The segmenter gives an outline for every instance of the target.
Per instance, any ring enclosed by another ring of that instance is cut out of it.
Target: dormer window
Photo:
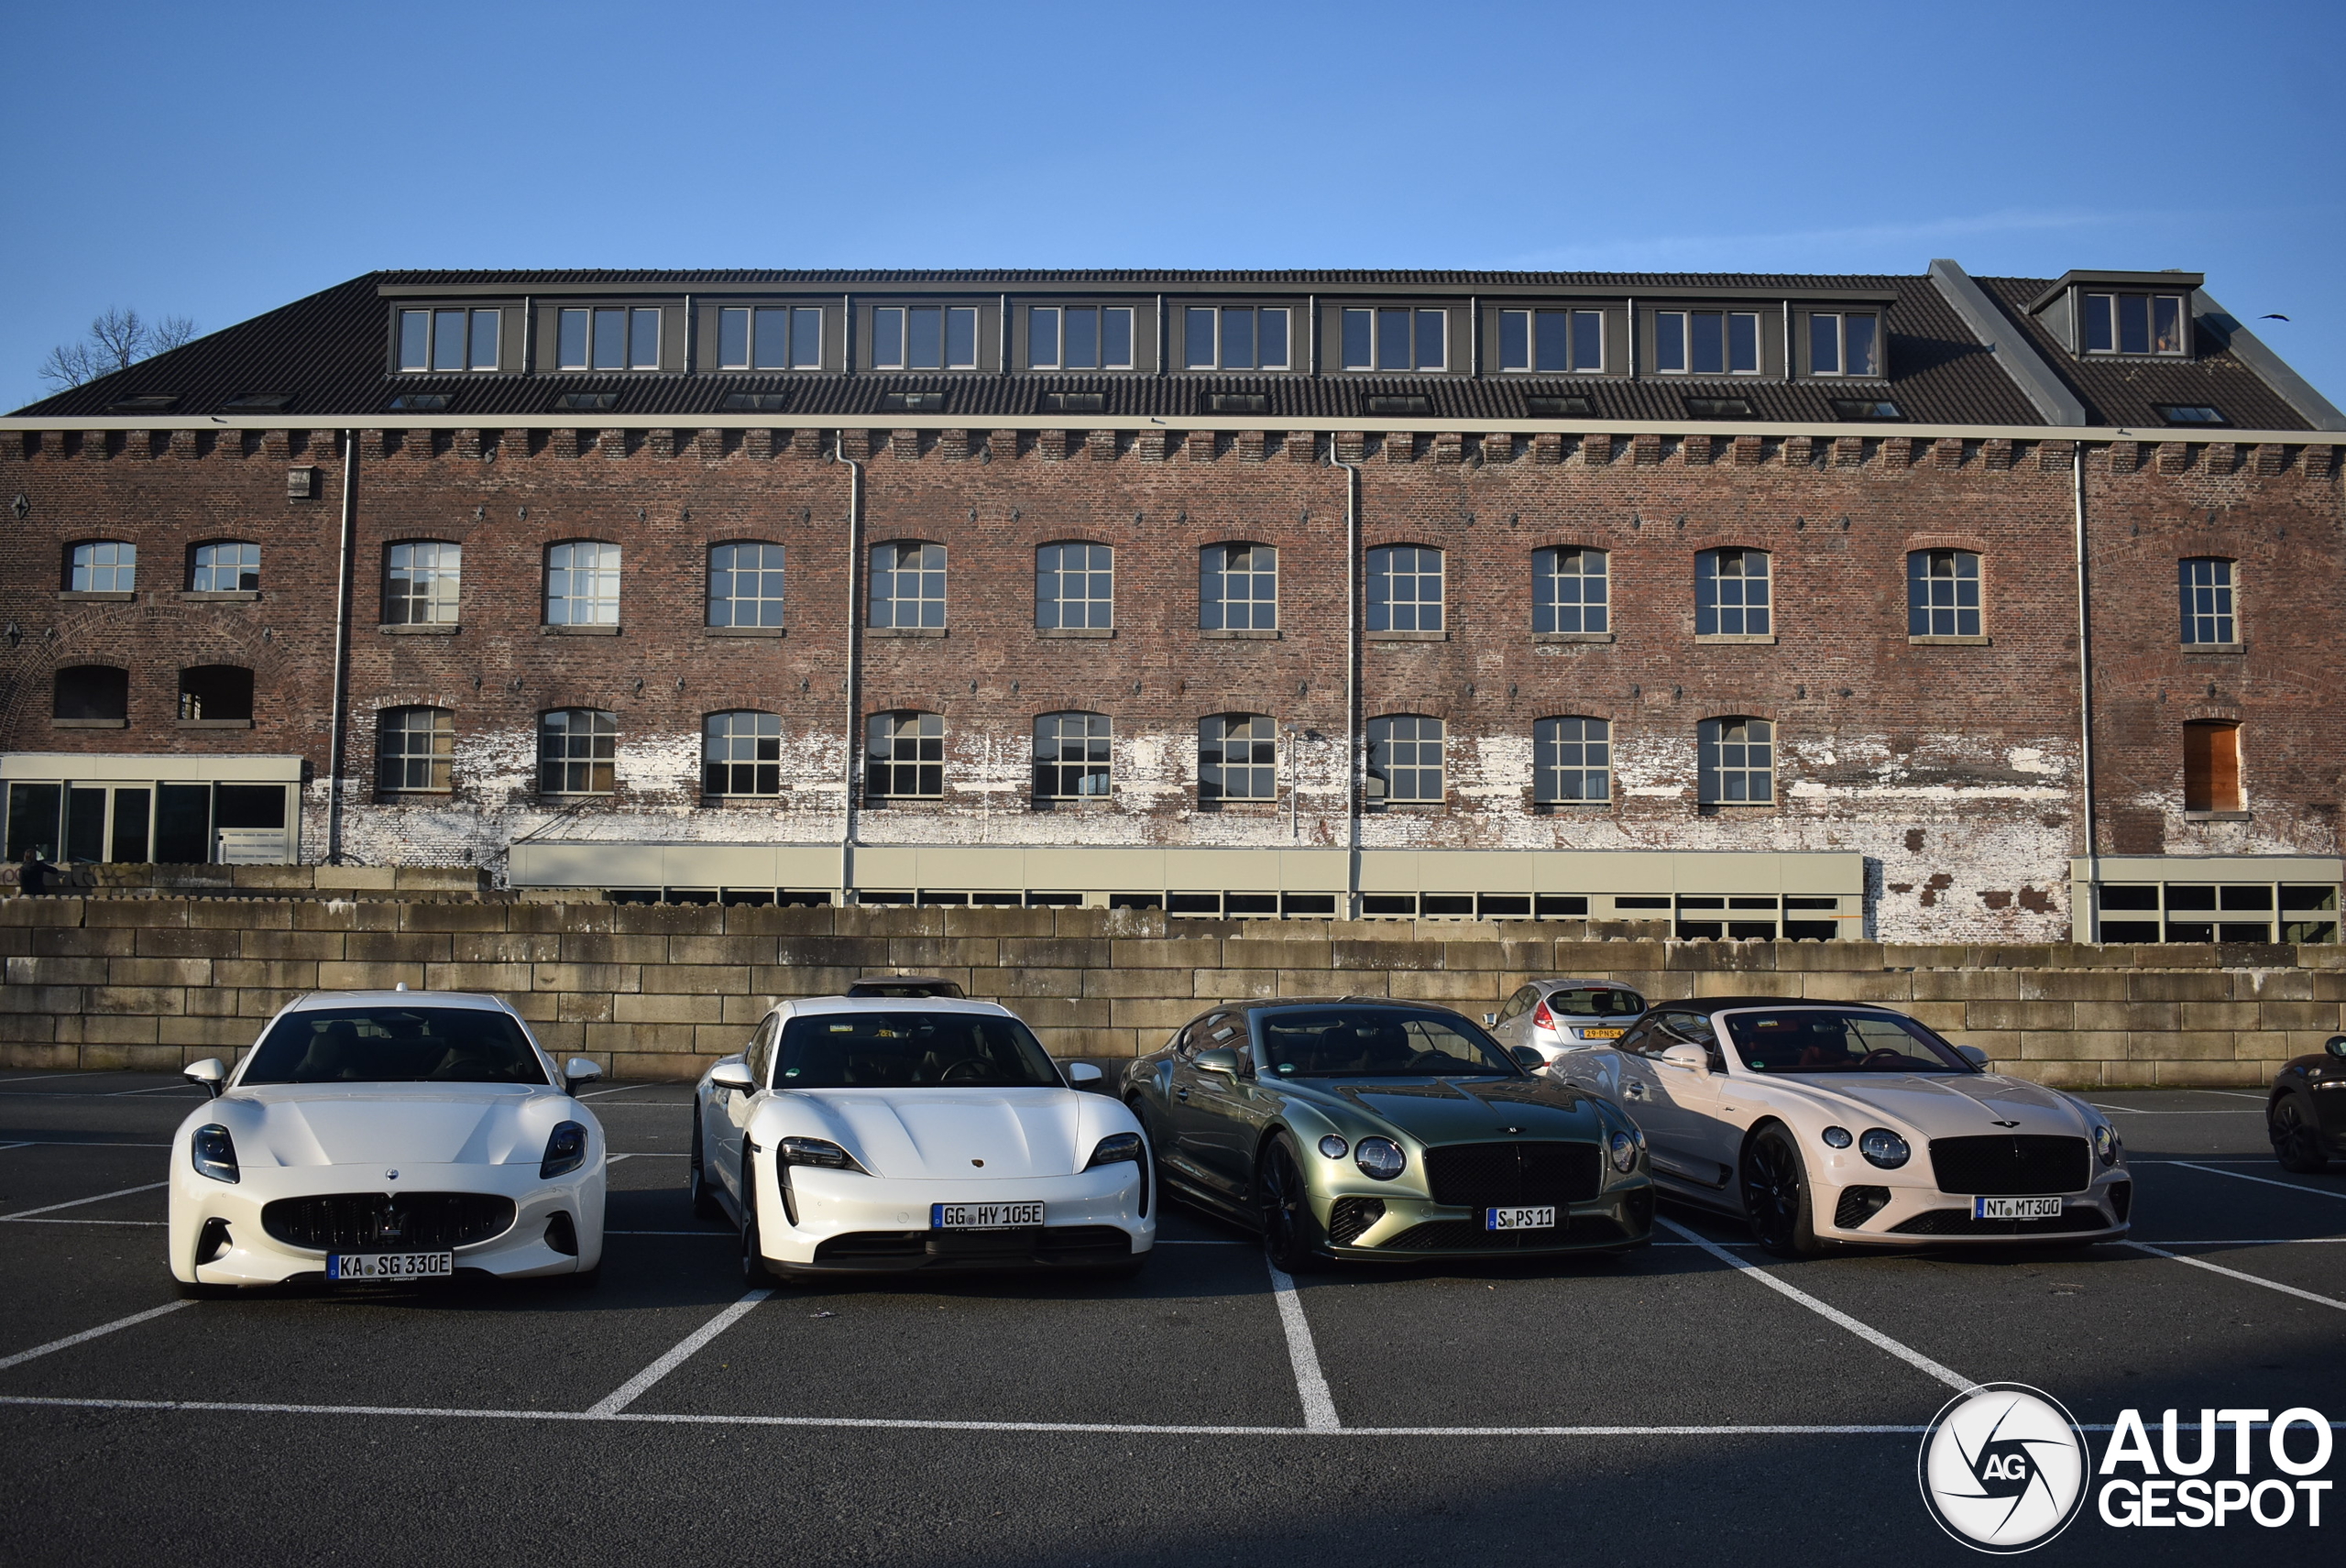
[[[1818,376],[1872,377],[1880,375],[1879,349],[1879,316],[1870,313],[1814,313],[1810,315],[1810,373]]]
[[[2081,340],[2087,354],[2152,355],[2182,355],[2187,353],[2186,328],[2188,319],[2182,295],[2087,292],[2083,295]]]
[[[1655,369],[1662,374],[1757,374],[1760,370],[1760,316],[1754,313],[1663,311],[1655,315]]]
[[[659,369],[661,311],[652,307],[564,308],[558,313],[557,368],[564,370]]]
[[[436,371],[496,370],[499,364],[500,313],[496,310],[447,309],[444,310],[401,310],[399,313],[400,370],[408,373]]]

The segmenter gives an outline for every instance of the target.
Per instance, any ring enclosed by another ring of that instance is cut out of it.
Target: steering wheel
[[[1888,1058],[1894,1063],[1903,1059],[1903,1052],[1891,1047],[1879,1047],[1868,1052],[1857,1065],[1858,1070],[1869,1070],[1878,1058]]]
[[[957,1062],[944,1070],[939,1079],[940,1084],[974,1083],[981,1081],[988,1074],[988,1065],[973,1057]]]

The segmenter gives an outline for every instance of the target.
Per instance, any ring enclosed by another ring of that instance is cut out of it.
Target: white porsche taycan
[[[740,1229],[744,1277],[755,1283],[774,1275],[1040,1266],[1128,1273],[1141,1266],[1155,1242],[1149,1155],[1139,1123],[1117,1100],[1072,1087],[1100,1076],[1089,1064],[1073,1064],[1064,1076],[1024,1023],[994,1003],[938,998],[835,997],[785,1002],[760,1022],[744,1054],[721,1059],[699,1080],[695,1100],[690,1176],[695,1212],[708,1219],[729,1213]]]
[[[431,1280],[471,1273],[507,1277],[567,1276],[586,1285],[597,1278],[603,1243],[606,1146],[598,1122],[571,1093],[600,1069],[576,1057],[560,1072],[516,1013],[492,996],[399,991],[308,994],[279,1012],[231,1072],[214,1058],[185,1069],[214,1096],[186,1117],[171,1145],[168,1233],[171,1272],[188,1294],[311,1277],[339,1283]]]
[[[2122,1238],[2131,1222],[2132,1184],[2120,1138],[2108,1120],[2083,1101],[2022,1079],[1986,1070],[1984,1052],[1951,1045],[1919,1022],[1883,1006],[1776,998],[1727,997],[1658,1003],[1619,1039],[1565,1054],[1549,1069],[1620,1103],[1647,1135],[1651,1172],[1667,1195],[1747,1218],[1759,1243],[1781,1255],[1807,1255],[1832,1243],[1913,1247],[2033,1241],[2075,1245]]]

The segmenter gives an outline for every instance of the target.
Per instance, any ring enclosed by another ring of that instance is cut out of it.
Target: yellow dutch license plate
[[[1589,1039],[1611,1039],[1619,1037],[1625,1031],[1620,1028],[1591,1028],[1580,1031],[1582,1037]]]

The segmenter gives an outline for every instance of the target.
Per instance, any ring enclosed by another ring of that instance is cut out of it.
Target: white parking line
[[[586,1412],[588,1416],[615,1416],[696,1352],[773,1293],[770,1288],[752,1289]]]
[[[31,1141],[0,1144],[0,1152],[4,1152],[13,1149],[35,1146]]]
[[[1316,1354],[1309,1324],[1297,1294],[1293,1278],[1266,1259],[1288,1351],[1307,1431],[1318,1432],[1339,1431],[1340,1423]]]
[[[1835,1322],[1959,1392],[1967,1392],[1977,1385],[1936,1362],[1832,1307],[1823,1301],[1780,1280],[1757,1265],[1736,1255],[1664,1216],[1656,1216],[1656,1223],[1667,1226],[1717,1258]]]
[[[112,1097],[145,1094],[166,1091],[180,1091],[199,1090],[200,1086],[188,1083],[171,1083],[128,1091],[112,1091]]]
[[[10,1223],[16,1223],[49,1225],[92,1225],[163,1228],[169,1222],[149,1222],[120,1220],[69,1218],[65,1219],[6,1217]]]
[[[2087,1102],[2097,1109],[2122,1113],[2169,1116],[2201,1116],[2229,1114],[2237,1115],[2263,1115],[2263,1110],[2220,1108],[2203,1110],[2152,1110],[2129,1106],[2110,1105],[2099,1102]]]
[[[11,1214],[0,1214],[0,1222],[16,1221],[70,1208],[159,1189],[167,1186],[169,1182],[157,1182],[86,1198],[66,1201]]]
[[[123,1318],[0,1359],[0,1370],[5,1370],[29,1361],[159,1317],[193,1304],[191,1300],[179,1299],[156,1308]]]
[[[88,1076],[105,1076],[104,1070],[93,1070],[49,1074],[0,1080],[0,1089],[11,1088],[18,1084],[38,1081],[45,1081]]]
[[[2346,1199],[2346,1191],[2311,1187],[2219,1168],[2213,1166],[2181,1160],[2137,1161],[2141,1164],[2160,1164],[2227,1176],[2231,1179],[2335,1199]]]
[[[2119,1244],[2150,1254],[2338,1310],[2346,1310],[2346,1302],[2214,1264],[2202,1259],[2165,1251],[2156,1246],[2129,1240]]]

